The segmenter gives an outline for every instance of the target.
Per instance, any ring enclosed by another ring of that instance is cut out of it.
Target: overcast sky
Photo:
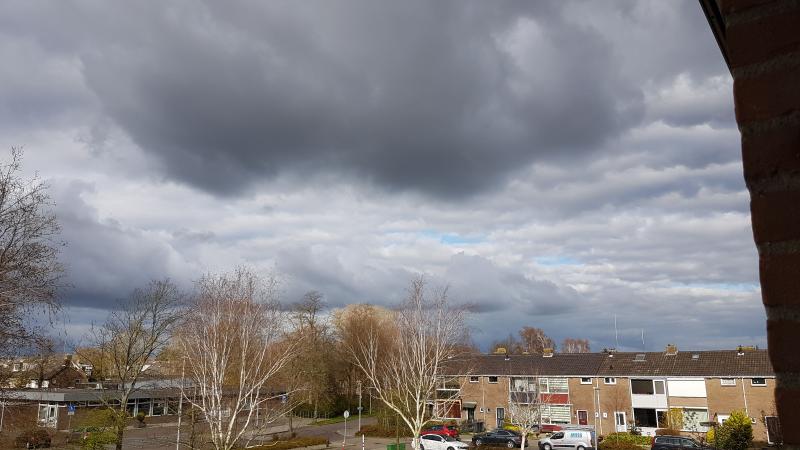
[[[296,301],[306,290],[319,290],[333,307],[355,302],[398,303],[414,274],[425,273],[435,285],[449,284],[453,301],[469,306],[474,340],[483,346],[526,325],[540,327],[559,342],[566,337],[588,337],[594,350],[613,345],[615,313],[621,349],[638,349],[659,350],[668,343],[692,349],[731,348],[739,344],[765,345],[764,317],[731,95],[732,81],[697,1],[327,1],[148,2],[70,1],[41,3],[21,0],[0,3],[0,147],[25,146],[25,170],[47,179],[68,246],[62,254],[71,287],[64,292],[66,333],[78,337],[92,320],[101,320],[116,300],[153,278],[170,277],[186,287],[202,273],[224,271],[242,264],[281,274],[283,301]]]

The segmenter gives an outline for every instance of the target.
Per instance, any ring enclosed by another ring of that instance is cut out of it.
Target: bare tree
[[[32,331],[26,322],[29,315],[41,308],[50,313],[58,307],[57,292],[63,273],[63,268],[58,261],[59,248],[64,244],[57,240],[61,228],[51,210],[52,204],[47,192],[47,185],[36,178],[26,179],[20,176],[22,151],[12,147],[10,162],[0,164],[0,354],[9,354],[10,346],[31,337]]]
[[[147,288],[135,290],[119,310],[112,312],[105,323],[91,331],[89,351],[79,349],[79,356],[94,367],[102,368],[101,372],[110,379],[111,383],[104,383],[100,401],[112,412],[116,433],[116,449],[120,450],[128,416],[127,403],[132,394],[141,387],[140,382],[153,358],[168,342],[172,332],[180,317],[177,307],[180,300],[180,294],[176,286],[168,281],[152,281]]]
[[[401,418],[413,435],[412,445],[416,449],[419,445],[419,433],[430,418],[427,409],[427,403],[436,397],[437,384],[442,383],[445,366],[453,358],[457,357],[466,339],[463,311],[449,306],[446,288],[428,296],[425,280],[421,277],[412,281],[408,297],[394,316],[396,325],[390,332],[391,341],[387,343],[379,341],[387,330],[368,329],[362,336],[356,336],[347,351],[357,367],[361,369],[378,398]],[[394,346],[389,352],[383,351],[391,342]]]
[[[522,351],[532,354],[543,354],[545,349],[555,350],[555,343],[542,329],[525,326],[521,329],[519,333],[521,340]]]
[[[590,345],[588,339],[565,338],[562,342],[561,347],[561,353],[590,353]]]
[[[55,342],[51,337],[45,336],[38,336],[34,338],[33,346],[34,354],[29,358],[32,364],[30,380],[36,380],[36,388],[45,388],[44,383],[46,376],[51,368],[57,357],[55,353]]]
[[[328,322],[322,313],[326,306],[322,294],[316,291],[311,291],[306,293],[300,301],[292,305],[290,317],[292,329],[288,337],[298,343],[297,351],[298,355],[292,362],[291,367],[293,374],[293,385],[304,391],[303,400],[308,402],[313,409],[313,418],[317,417],[321,405],[331,403],[330,393],[333,382],[331,374],[334,363],[330,349],[334,347]]]
[[[508,411],[508,416],[511,423],[519,427],[522,437],[520,449],[524,450],[526,446],[527,435],[535,431],[539,430],[541,423],[542,411],[544,404],[538,390],[539,382],[537,378],[534,378],[532,383],[533,391],[529,390],[524,392],[511,392]]]
[[[248,269],[240,268],[231,274],[205,275],[198,283],[198,291],[192,303],[185,325],[177,337],[187,357],[187,371],[198,397],[184,396],[184,400],[199,410],[207,421],[212,444],[216,450],[228,450],[240,444],[246,447],[253,438],[258,437],[255,421],[258,415],[268,421],[284,411],[268,408],[268,402],[283,394],[274,383],[278,374],[293,356],[294,345],[280,339],[283,335],[282,316],[276,298],[276,280],[271,277],[264,281]]]

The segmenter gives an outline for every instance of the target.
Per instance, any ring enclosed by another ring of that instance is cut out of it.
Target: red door
[[[578,420],[578,424],[581,425],[588,425],[588,412],[584,410],[579,410],[578,412],[577,410]]]

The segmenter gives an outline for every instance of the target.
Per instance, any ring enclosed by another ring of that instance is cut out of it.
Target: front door
[[[626,413],[618,411],[614,413],[615,419],[615,427],[617,432],[623,432],[627,431]]]
[[[580,425],[588,425],[588,411],[584,410],[579,410],[577,411],[578,423]]]
[[[504,408],[502,408],[498,407],[497,409],[496,407],[496,427],[499,428],[503,428],[505,415],[504,417]]]

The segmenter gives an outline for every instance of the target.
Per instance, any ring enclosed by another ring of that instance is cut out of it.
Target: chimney
[[[665,355],[672,356],[673,356],[677,355],[678,351],[678,347],[674,344],[667,344],[665,351]]]
[[[545,357],[552,357],[553,355],[553,348],[544,348],[543,351],[542,356]]]

